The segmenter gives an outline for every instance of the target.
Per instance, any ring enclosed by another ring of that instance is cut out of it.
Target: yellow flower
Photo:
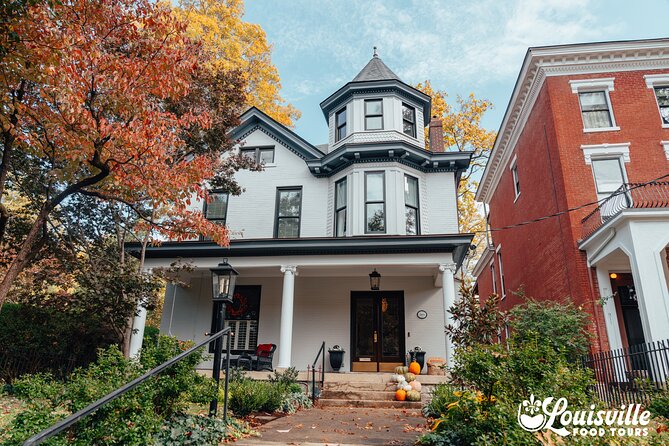
[[[456,391],[454,392],[453,392],[455,396],[460,397],[462,396],[462,392],[460,391]]]
[[[454,406],[455,407],[459,405],[459,401],[457,401],[455,402],[449,403],[447,406],[447,410],[451,410]]]

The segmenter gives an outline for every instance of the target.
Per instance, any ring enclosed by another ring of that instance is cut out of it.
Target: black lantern
[[[224,263],[220,263],[217,267],[210,269],[212,273],[212,300],[215,302],[224,302],[231,303],[237,277],[239,273],[224,259]]]
[[[373,272],[369,274],[371,291],[372,290],[376,291],[380,289],[380,286],[381,274],[376,271],[376,269],[375,268]]]

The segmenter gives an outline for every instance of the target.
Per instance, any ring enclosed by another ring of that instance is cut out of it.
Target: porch
[[[452,347],[443,330],[450,317],[446,310],[457,300],[455,273],[467,249],[470,236],[449,236],[373,237],[353,241],[334,239],[335,243],[371,243],[361,252],[359,248],[340,251],[333,255],[300,252],[293,246],[288,254],[277,248],[260,255],[256,252],[240,255],[239,242],[234,240],[230,250],[208,244],[206,254],[189,258],[194,268],[180,277],[182,284],[167,286],[160,332],[182,339],[202,340],[212,325],[211,269],[226,257],[239,273],[233,304],[229,308],[225,323],[234,329],[232,351],[238,354],[252,352],[258,344],[277,344],[273,367],[278,368],[294,367],[304,372],[314,360],[323,341],[328,348],[338,345],[346,351],[341,371],[391,371],[396,365],[404,364],[407,351],[418,346],[430,357],[451,358]],[[179,257],[163,247],[147,254],[146,266],[151,269],[167,266]],[[370,290],[370,273],[375,270],[382,275],[379,290]],[[275,245],[315,243],[307,240],[261,241],[269,246]],[[332,371],[326,352],[325,371]],[[201,248],[203,242],[187,242],[193,247]],[[204,362],[202,368],[211,369],[211,362]],[[397,244],[411,243],[400,251]],[[244,240],[246,247],[255,241]],[[331,244],[333,239],[326,239],[324,243]]]

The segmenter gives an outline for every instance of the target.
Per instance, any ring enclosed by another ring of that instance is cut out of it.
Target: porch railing
[[[602,400],[607,402],[613,406],[634,403],[648,404],[654,393],[663,390],[668,390],[669,368],[669,340],[641,344],[619,349],[589,354],[581,358],[581,364],[593,371],[596,382],[594,390]]]
[[[625,209],[632,208],[656,208],[669,207],[669,181],[655,181],[646,183],[627,183],[622,185],[613,193],[601,202],[594,210],[581,220],[582,228],[581,238],[584,240],[592,234],[610,219],[617,215]]]
[[[319,396],[324,384],[325,354],[325,341],[323,341],[314,361],[312,365],[308,365],[307,375],[307,379],[309,382],[309,376],[311,376],[311,398],[314,403]],[[319,361],[321,358],[321,363],[318,369],[319,379],[316,378],[317,372],[316,366]]]
[[[192,354],[209,343],[216,343],[217,349],[222,349],[222,337],[227,335],[227,358],[230,358],[230,342],[231,328],[226,328],[211,335],[208,339],[201,342],[171,359],[154,368],[130,382],[108,394],[75,413],[33,436],[24,442],[22,446],[30,446],[39,444],[65,430],[76,423],[80,420],[96,411],[101,407],[114,400],[156,375]],[[225,371],[226,375],[225,382],[224,411],[224,416],[227,420],[229,360],[225,362]],[[219,391],[217,390],[215,399]]]

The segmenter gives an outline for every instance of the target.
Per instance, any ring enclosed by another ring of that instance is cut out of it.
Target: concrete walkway
[[[332,407],[323,409],[317,408],[299,411],[295,414],[273,420],[257,429],[262,436],[238,440],[235,444],[239,446],[246,445],[300,445],[304,446],[331,445],[349,446],[356,445],[382,445],[386,446],[413,445],[419,435],[426,431],[425,420],[417,410]]]

